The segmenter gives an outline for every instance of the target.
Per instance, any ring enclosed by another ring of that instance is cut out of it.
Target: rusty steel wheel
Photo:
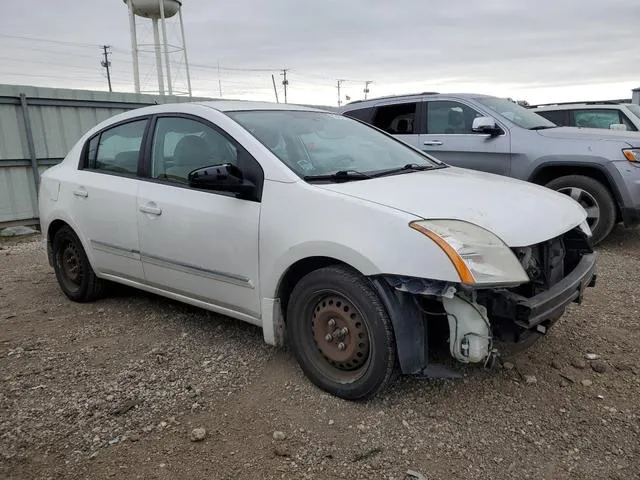
[[[83,265],[77,245],[73,242],[69,241],[57,252],[56,261],[61,272],[62,280],[67,288],[71,291],[77,291],[81,287],[84,274],[84,270]]]
[[[314,342],[319,354],[333,369],[333,375],[338,379],[349,381],[359,377],[369,358],[370,341],[369,334],[361,314],[353,304],[343,296],[336,294],[332,294],[318,299],[312,314],[311,327]]]
[[[80,302],[87,302],[98,298],[103,294],[104,282],[96,276],[78,237],[69,226],[62,226],[53,236],[51,240],[51,248],[53,265],[58,282],[62,290],[70,299]]]
[[[297,283],[290,296],[287,306],[286,319],[287,339],[293,353],[307,377],[320,388],[344,399],[357,400],[372,397],[391,382],[396,367],[396,345],[390,318],[371,282],[365,277],[347,266],[335,265],[310,272]]]

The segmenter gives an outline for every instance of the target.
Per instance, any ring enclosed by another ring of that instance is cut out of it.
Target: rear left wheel
[[[287,335],[289,344],[303,371],[312,382],[322,389],[342,398],[352,400],[369,398],[383,389],[392,379],[396,362],[396,346],[390,319],[376,292],[366,278],[346,267],[334,266],[317,270],[304,277],[296,286],[291,295],[287,310]]]
[[[52,242],[53,261],[55,274],[62,291],[72,300],[79,302],[89,302],[102,296],[104,289],[104,281],[98,278],[95,274],[79,239],[70,227],[64,226],[57,231]]]

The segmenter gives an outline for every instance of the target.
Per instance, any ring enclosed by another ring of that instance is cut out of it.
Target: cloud
[[[598,98],[629,97],[629,86],[640,86],[640,65],[635,61],[640,3],[635,0],[566,0],[561,2],[548,0],[485,0],[477,3],[464,0],[350,0],[300,1],[294,0],[214,2],[207,0],[184,0],[184,16],[193,87],[199,94],[218,95],[218,60],[221,66],[222,94],[245,98],[273,99],[272,72],[226,70],[230,68],[273,70],[281,91],[279,68],[290,68],[290,97],[295,102],[335,103],[337,99],[336,79],[346,79],[342,91],[360,99],[364,80],[373,80],[372,94],[399,93],[403,91],[474,89],[517,97],[532,96],[531,101],[574,99],[568,86],[580,85],[575,94]],[[98,44],[110,44],[115,48],[112,58],[115,86],[120,89],[132,89],[130,46],[126,6],[121,1],[107,0],[41,2],[37,0],[15,1],[0,19],[0,56],[4,60],[0,80],[5,83],[33,83],[104,88],[105,84],[99,62]],[[154,88],[153,54],[142,60],[146,87]],[[1,35],[21,35],[83,44],[53,44],[8,38]],[[150,38],[150,26],[141,24],[140,33]],[[176,67],[175,73],[184,76],[184,71]]]

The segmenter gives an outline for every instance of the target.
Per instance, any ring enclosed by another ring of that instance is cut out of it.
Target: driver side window
[[[228,163],[238,165],[238,155],[237,150],[233,143],[220,133],[207,125],[192,119],[177,117],[161,117],[156,122],[151,161],[151,174],[152,178],[187,184],[189,173],[197,169],[208,166]]]
[[[482,115],[466,105],[455,101],[432,101],[427,103],[427,134],[474,134],[472,129],[473,119]]]

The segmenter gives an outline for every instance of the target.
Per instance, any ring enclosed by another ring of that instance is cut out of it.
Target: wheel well
[[[283,316],[286,316],[287,305],[291,294],[296,284],[306,275],[316,270],[333,265],[348,265],[339,260],[329,257],[317,256],[303,259],[296,262],[288,268],[281,280],[277,292],[277,297],[280,299]]]
[[[47,242],[52,245],[52,241],[55,235],[61,228],[65,226],[69,226],[67,223],[62,220],[56,220],[52,221],[48,228],[47,233]]]
[[[545,167],[534,173],[534,176],[529,180],[533,183],[544,186],[551,181],[557,178],[570,175],[581,175],[592,178],[598,181],[605,186],[613,198],[616,209],[617,220],[620,220],[621,216],[620,206],[617,192],[615,190],[606,174],[598,168],[586,166],[558,165]]]

